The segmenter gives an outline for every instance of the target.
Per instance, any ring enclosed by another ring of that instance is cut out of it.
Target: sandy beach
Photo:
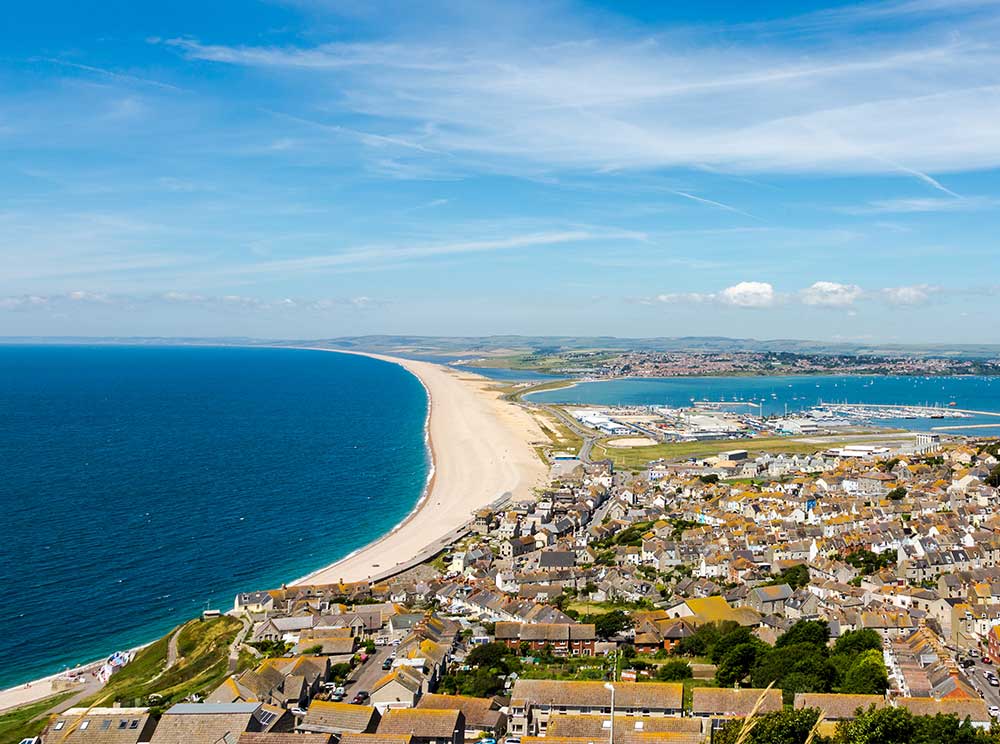
[[[498,392],[488,389],[495,383],[485,378],[432,363],[365,354],[404,367],[422,382],[431,401],[428,428],[434,467],[432,481],[416,509],[392,532],[350,556],[298,580],[292,584],[327,584],[360,581],[391,571],[396,564],[406,562],[429,549],[436,552],[451,533],[464,524],[475,510],[495,501],[510,492],[515,499],[530,496],[533,488],[544,484],[548,470],[529,444],[547,439],[531,415],[517,405],[502,400]],[[0,692],[0,711],[54,695],[53,682],[61,675],[55,675]],[[363,515],[345,515],[344,519],[363,518]]]
[[[497,392],[489,389],[495,383],[482,377],[437,364],[372,354],[364,355],[398,364],[416,376],[427,390],[430,402],[429,431],[434,468],[433,479],[419,506],[392,532],[348,557],[295,581],[295,585],[362,581],[385,573],[428,549],[434,550],[446,536],[467,521],[474,511],[510,493],[515,499],[530,496],[534,487],[544,485],[547,468],[532,448],[530,442],[546,441],[546,437],[530,414],[518,406],[503,400]]]

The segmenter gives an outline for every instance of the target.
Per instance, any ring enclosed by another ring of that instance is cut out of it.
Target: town
[[[729,450],[712,456],[650,462],[640,468],[618,471],[611,460],[590,461],[551,451],[550,484],[531,499],[477,511],[457,539],[431,561],[367,582],[241,592],[227,613],[211,612],[176,631],[167,644],[192,647],[214,627],[224,642],[224,664],[212,670],[192,668],[166,686],[160,682],[172,669],[147,668],[149,647],[111,675],[103,695],[53,716],[40,741],[99,742],[113,729],[116,742],[197,743],[485,744],[552,744],[770,741],[762,732],[785,731],[792,741],[886,741],[866,733],[891,720],[911,737],[932,724],[968,741],[993,741],[988,732],[1000,714],[1000,682],[991,667],[1000,661],[1000,442],[921,435],[905,447],[871,447],[798,455]]]

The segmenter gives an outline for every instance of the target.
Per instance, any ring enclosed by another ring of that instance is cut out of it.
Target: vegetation
[[[888,499],[896,501],[901,500],[905,498],[907,494],[905,487],[900,486],[891,490],[887,495]]]
[[[633,627],[633,619],[620,609],[616,609],[601,614],[585,615],[580,618],[580,622],[594,624],[596,634],[603,639],[612,638]]]
[[[655,672],[655,676],[658,681],[681,681],[685,679],[689,679],[693,677],[693,673],[689,663],[681,660],[671,660],[659,666]]]
[[[66,692],[23,706],[6,711],[0,715],[0,744],[16,744],[26,737],[38,735],[47,723],[48,717],[44,715],[49,710],[72,696],[74,692]]]
[[[257,642],[246,644],[260,651],[264,658],[272,658],[284,656],[292,649],[293,645],[283,641],[262,640]],[[181,655],[186,655],[185,651],[181,650]]]
[[[796,692],[836,692],[862,694],[883,694],[888,686],[887,672],[882,661],[880,637],[872,631],[855,631],[844,634],[831,651],[828,645],[829,629],[825,621],[799,621],[780,637],[772,647],[755,637],[749,629],[730,622],[703,625],[678,646],[679,653],[691,655],[707,655],[716,666],[716,682],[723,687],[749,681],[752,686],[762,688],[772,683],[783,691],[786,702],[791,702]]]
[[[865,575],[870,575],[895,564],[895,560],[894,556],[887,552],[877,554],[867,549],[863,549],[852,552],[844,557],[845,562],[858,569]]]
[[[831,438],[823,440],[822,444],[818,444],[816,440],[806,441],[785,437],[761,437],[752,439],[699,441],[693,442],[672,442],[640,447],[622,448],[604,446],[601,442],[595,443],[592,458],[597,459],[607,458],[612,460],[616,468],[627,470],[640,470],[650,462],[659,459],[673,460],[714,455],[739,447],[744,448],[753,453],[794,454],[811,454],[822,448],[839,446],[849,443],[857,443],[858,440]]]
[[[229,648],[241,627],[241,622],[232,618],[223,616],[207,620],[193,620],[181,627],[177,641],[180,657],[172,667],[166,669],[167,649],[171,633],[138,652],[134,660],[114,675],[106,686],[85,703],[107,705],[118,702],[124,705],[150,705],[159,708],[197,696],[203,696],[219,685],[227,675]]]
[[[809,585],[810,577],[808,566],[804,564],[800,564],[784,570],[768,583],[768,585],[775,585],[788,584],[793,590]]]

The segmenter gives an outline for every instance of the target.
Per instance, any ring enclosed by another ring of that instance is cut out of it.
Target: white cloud
[[[768,282],[744,281],[723,290],[720,294],[720,301],[726,304],[746,308],[760,308],[772,306],[777,301],[773,286]]]
[[[910,306],[926,303],[934,293],[941,290],[937,287],[925,284],[905,286],[886,288],[882,290],[882,294],[889,303],[896,305]]]
[[[841,307],[851,305],[862,296],[863,292],[859,286],[852,284],[844,284],[827,281],[818,281],[800,292],[801,301],[807,305]]]

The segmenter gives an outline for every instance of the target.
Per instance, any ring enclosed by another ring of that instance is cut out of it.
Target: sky
[[[359,334],[720,336],[854,341],[1000,343],[1000,0],[901,0],[855,4],[812,1],[690,3],[430,0],[400,2],[320,0],[105,2],[12,3],[0,33],[0,335],[333,337]]]

